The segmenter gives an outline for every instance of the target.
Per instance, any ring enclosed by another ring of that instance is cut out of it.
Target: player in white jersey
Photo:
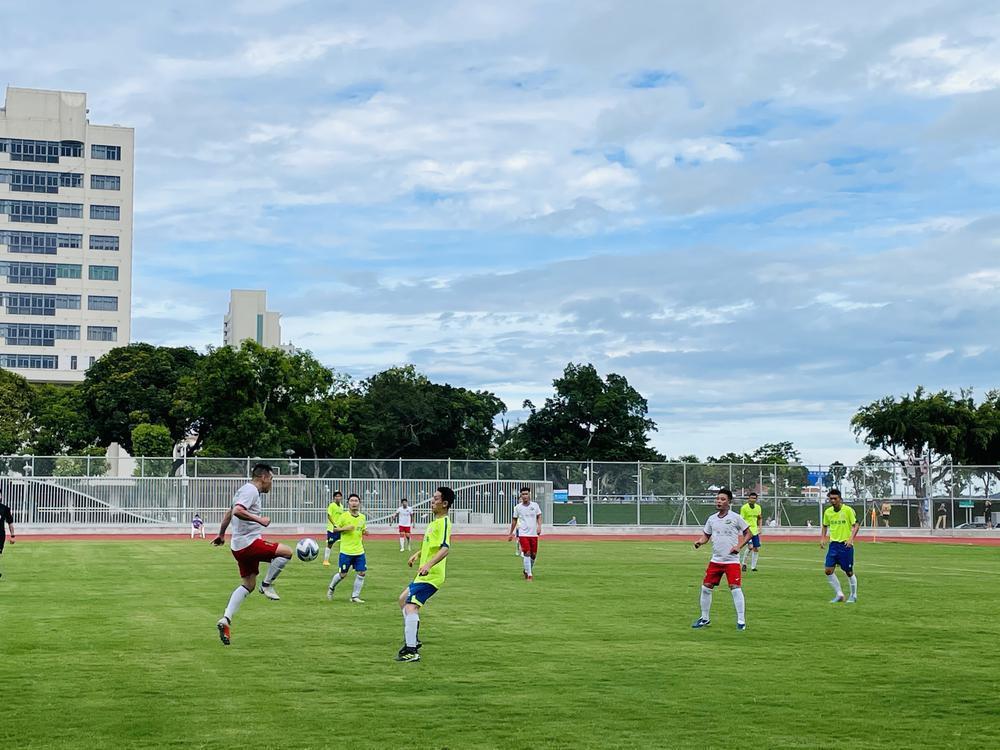
[[[718,490],[716,501],[717,513],[710,516],[705,525],[702,537],[693,545],[697,549],[711,540],[712,546],[712,556],[701,587],[701,617],[693,623],[692,628],[701,628],[710,624],[710,612],[713,590],[725,573],[732,594],[737,616],[737,630],[746,630],[745,599],[741,587],[741,567],[739,561],[740,550],[750,540],[748,523],[741,515],[731,511],[732,492],[726,488]]]
[[[538,550],[538,542],[542,532],[542,511],[539,505],[531,499],[531,489],[523,486],[520,491],[520,502],[515,506],[507,540],[511,542],[516,528],[523,560],[524,579],[533,581],[533,569]]]
[[[402,498],[395,514],[398,524],[400,551],[408,550],[411,546],[411,540],[412,518],[413,510],[408,504],[407,498]]]
[[[262,515],[261,495],[270,492],[273,479],[271,467],[264,464],[258,464],[253,467],[251,481],[241,487],[233,498],[232,507],[223,517],[218,536],[211,543],[216,546],[223,546],[225,532],[232,521],[231,551],[239,567],[241,583],[232,593],[224,614],[217,623],[220,638],[225,646],[230,644],[230,627],[232,619],[246,597],[254,590],[260,562],[269,562],[270,566],[260,587],[261,593],[271,600],[279,600],[272,584],[292,556],[292,549],[286,545],[267,541],[262,538],[263,530],[271,522],[269,517]]]

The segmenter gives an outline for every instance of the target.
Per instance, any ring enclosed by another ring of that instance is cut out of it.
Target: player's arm
[[[221,546],[224,542],[224,536],[230,524],[233,512],[231,508],[226,511],[223,517],[220,525],[220,529],[217,537],[212,540],[212,544],[215,546]]]
[[[701,546],[707,543],[710,539],[711,535],[703,531],[701,536],[699,540],[694,543],[694,548],[697,549]]]
[[[15,543],[15,533],[11,514],[6,520],[7,527],[9,528],[10,543],[13,544]],[[2,530],[3,519],[0,519],[0,530]]]
[[[441,561],[446,558],[451,548],[446,544],[443,543],[437,553],[433,556],[423,565],[418,569],[418,577],[427,575],[432,568]]]
[[[821,537],[819,545],[821,549],[825,548],[826,544],[827,536],[828,532],[828,528],[824,523],[821,527]]]
[[[540,536],[542,535],[543,516],[540,513],[537,517],[537,535]]]
[[[749,543],[751,535],[750,534],[749,526],[748,525],[740,531],[740,535],[736,544],[731,548],[730,552],[733,554],[737,554],[745,545]]]
[[[846,545],[848,547],[852,547],[860,528],[860,524],[856,522],[851,526],[851,535]]]
[[[516,528],[518,520],[516,514],[512,519],[510,527],[508,531],[508,537],[507,541],[512,541],[515,528]]]
[[[252,513],[244,506],[240,504],[235,504],[231,514],[237,518],[259,524],[260,525],[266,527],[270,525],[270,518],[266,516],[259,516]]]

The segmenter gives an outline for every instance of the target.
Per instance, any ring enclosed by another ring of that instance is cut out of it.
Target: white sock
[[[831,574],[827,576],[829,582],[835,593],[838,597],[843,596],[841,585],[838,578],[835,574]]]
[[[751,568],[755,569],[757,567],[758,557],[758,551],[754,550],[751,554]]]
[[[191,539],[194,539],[195,537],[195,530],[192,526],[191,533]]]
[[[529,555],[524,555],[522,559],[523,561],[523,566],[525,574],[530,576],[532,573],[532,561]]]
[[[329,589],[332,590],[336,587],[343,578],[339,572],[335,573],[329,585]]]
[[[712,601],[712,597],[713,593],[711,589],[703,585],[701,588],[700,602],[701,608],[701,618],[706,621],[710,619],[710,612]]]
[[[404,612],[404,635],[406,647],[415,648],[417,643],[417,635],[419,624],[419,615],[417,612],[407,613]]]
[[[224,616],[231,622],[236,613],[239,609],[244,600],[251,592],[242,585],[240,585],[232,593],[228,604],[225,611]]]
[[[324,561],[329,561],[330,556],[332,551],[330,547],[327,547],[324,552]]]
[[[289,558],[281,557],[276,557],[271,562],[264,580],[263,584],[267,586],[271,585],[281,572],[289,560]]]
[[[365,576],[356,575],[355,579],[352,593],[352,597],[355,598],[359,597],[363,586],[365,582]]]
[[[733,588],[731,592],[737,615],[737,623],[740,624],[745,623],[745,597],[741,588]]]
[[[400,545],[400,551],[404,550],[405,541],[405,537],[400,535],[399,539]]]
[[[856,575],[852,574],[849,578],[850,592],[852,597],[857,597],[857,592],[858,584]]]

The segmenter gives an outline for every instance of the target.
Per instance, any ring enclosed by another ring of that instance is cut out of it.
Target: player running
[[[749,557],[751,571],[756,572],[760,545],[759,537],[762,524],[762,507],[757,503],[758,497],[756,491],[748,494],[748,502],[743,504],[740,509],[740,515],[748,524],[751,536],[750,543],[740,552],[741,571],[747,571],[746,561]]]
[[[443,585],[446,575],[446,558],[450,551],[452,524],[447,516],[455,500],[455,492],[450,487],[439,487],[432,497],[431,508],[434,518],[425,530],[420,551],[409,558],[408,564],[411,568],[419,558],[419,568],[416,578],[400,593],[399,602],[404,622],[404,645],[397,654],[396,661],[415,662],[420,660],[419,650],[422,644],[418,639],[419,621],[419,610]]]
[[[702,628],[710,624],[710,612],[714,587],[718,585],[724,573],[730,588],[737,615],[737,630],[746,631],[745,600],[741,585],[741,568],[738,557],[740,550],[749,540],[749,525],[741,516],[731,511],[732,491],[726,488],[718,490],[716,501],[717,513],[710,516],[705,525],[702,537],[693,545],[696,549],[711,540],[713,553],[702,584],[700,597],[701,617],[693,623],[692,628]]]
[[[406,498],[402,498],[395,514],[398,522],[398,527],[400,547],[400,551],[409,550],[411,546],[412,510],[409,506]]]
[[[835,568],[838,564],[848,577],[850,588],[850,596],[846,599],[846,603],[856,603],[858,583],[853,570],[854,556],[854,542],[860,527],[854,509],[843,503],[841,492],[837,489],[832,489],[827,493],[832,506],[825,509],[822,520],[820,548],[825,548],[828,532],[830,541],[825,560],[825,573],[829,582],[835,593],[831,603],[845,602],[845,598],[838,578],[835,573]]]
[[[273,588],[273,583],[292,556],[292,549],[286,545],[262,539],[263,529],[271,524],[270,518],[262,515],[261,495],[270,492],[273,480],[272,468],[265,464],[257,464],[252,468],[251,481],[241,487],[234,496],[231,507],[223,517],[218,535],[211,543],[216,546],[223,546],[225,533],[231,522],[233,528],[230,545],[239,569],[242,584],[233,591],[223,617],[216,623],[223,645],[230,645],[230,627],[232,620],[245,598],[253,592],[259,570],[259,563],[269,561],[270,565],[259,591],[270,600],[281,599]]]
[[[0,557],[2,557],[3,552],[7,539],[5,526],[10,528],[10,543],[15,545],[15,537],[12,513],[10,508],[0,500]],[[2,572],[0,572],[0,577],[2,577]]]
[[[332,601],[335,587],[346,578],[351,568],[355,569],[355,579],[351,599],[352,603],[363,604],[360,594],[365,581],[366,571],[366,557],[362,538],[368,534],[366,526],[366,516],[360,512],[360,497],[353,493],[348,496],[348,512],[340,514],[334,529],[340,536],[339,570],[332,578],[328,588],[327,599]]]
[[[533,581],[533,569],[538,550],[538,542],[542,532],[542,511],[539,505],[531,499],[531,489],[523,486],[520,491],[520,501],[514,508],[512,520],[507,539],[508,542],[512,541],[515,529],[517,529],[519,543],[523,561],[523,575],[526,580]]]
[[[343,498],[342,491],[336,490],[332,497],[332,501],[328,506],[327,511],[328,521],[326,533],[327,539],[327,546],[324,552],[324,557],[323,566],[327,567],[331,566],[329,560],[333,546],[340,538],[340,532],[335,531],[339,517],[345,512],[342,504]]]

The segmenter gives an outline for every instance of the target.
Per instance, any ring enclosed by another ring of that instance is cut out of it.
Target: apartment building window
[[[7,344],[17,346],[54,346],[54,340],[80,340],[80,326],[68,325],[0,324],[0,337],[5,338]]]
[[[91,153],[91,157],[95,159],[112,160],[121,161],[121,146],[92,144]]]
[[[88,367],[94,365],[96,360],[96,356],[90,356],[89,359]]]
[[[0,366],[8,368],[29,369],[57,369],[58,365],[58,356],[23,354],[4,354],[0,353]]]
[[[117,341],[117,327],[111,326],[87,326],[87,338],[91,341],[96,341],[113,342]]]
[[[90,205],[90,219],[112,220],[116,221],[120,219],[120,207],[116,206],[98,205]]]
[[[78,359],[77,355],[71,355],[70,360],[70,370],[76,370],[78,365]]]
[[[47,223],[56,224],[59,218],[82,218],[82,204],[68,203],[54,203],[38,201],[10,200],[0,200],[0,214],[7,214],[11,222]]]
[[[10,253],[56,254],[58,248],[80,248],[82,244],[82,235],[78,234],[43,232],[21,232],[0,230],[0,245],[6,244]]]
[[[75,141],[62,141],[60,144],[60,156],[65,157],[69,157],[82,158],[83,154],[83,143]]]
[[[89,265],[88,276],[90,280],[113,281],[118,281],[118,266]]]
[[[89,248],[92,250],[119,251],[119,237],[115,236],[95,235],[90,235],[89,240]]]
[[[51,163],[58,163],[61,147],[59,142],[22,139],[8,139],[7,143],[11,161],[17,161]]]
[[[54,285],[58,278],[80,279],[82,267],[80,264],[62,264],[36,263],[9,261],[0,261],[0,277],[6,276],[8,283]]]
[[[120,190],[121,180],[120,176],[108,175],[101,175],[93,174],[91,177],[91,188],[103,190]]]
[[[110,296],[88,295],[88,310],[101,311],[118,311],[118,297],[114,296]]]
[[[0,169],[0,184],[9,184],[11,192],[57,193],[60,187],[73,188],[82,186],[82,174],[76,173],[45,172],[20,170]]]
[[[36,294],[9,292],[1,298],[8,314],[19,315],[52,316],[59,309],[79,310],[81,303],[81,295]]]

